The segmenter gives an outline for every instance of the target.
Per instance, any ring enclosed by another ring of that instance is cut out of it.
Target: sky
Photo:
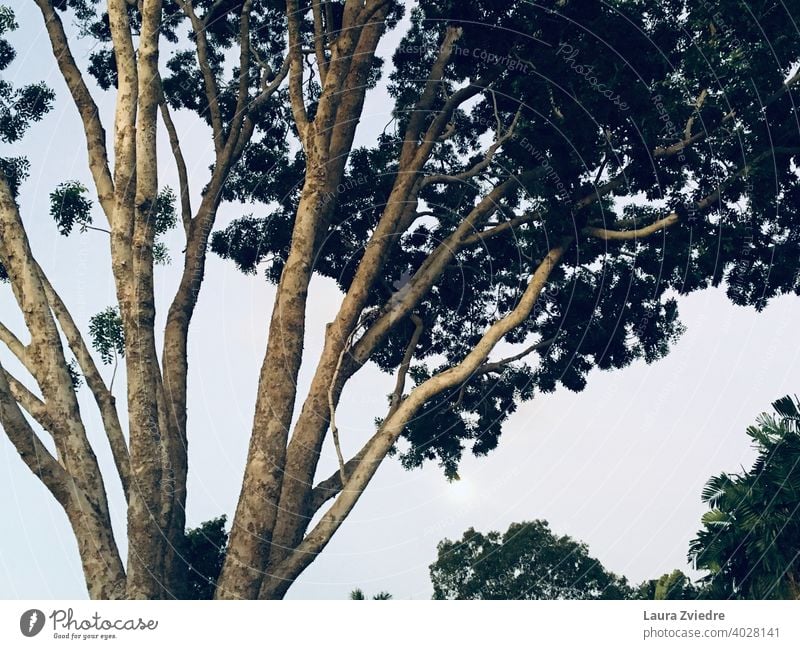
[[[755,456],[744,430],[781,395],[800,393],[800,352],[791,337],[800,322],[800,301],[792,296],[775,299],[763,313],[730,304],[721,290],[709,290],[678,299],[686,332],[666,358],[649,366],[640,361],[621,371],[590,373],[587,389],[578,395],[562,389],[524,404],[509,418],[498,448],[485,458],[464,457],[459,481],[448,483],[434,464],[409,472],[387,458],[355,509],[326,549],[289,591],[290,598],[343,598],[356,586],[370,594],[384,589],[398,598],[427,599],[432,593],[427,571],[441,539],[459,537],[467,528],[504,530],[511,522],[545,518],[554,530],[588,543],[592,555],[613,571],[636,583],[686,565],[686,552],[705,509],[699,496],[709,476],[749,466]],[[187,512],[190,526],[235,509],[249,440],[258,373],[264,353],[274,290],[261,276],[245,276],[212,254],[190,335],[189,418],[190,467]],[[91,187],[80,123],[55,66],[35,5],[11,0],[21,29],[11,37],[19,56],[5,76],[14,83],[44,80],[58,93],[55,108],[11,153],[29,157],[32,173],[22,187],[21,207],[35,255],[85,331],[90,317],[114,302],[106,235],[96,232],[60,237],[48,213],[48,194],[63,180],[80,180]],[[86,592],[75,543],[63,512],[34,475],[25,467],[6,438],[0,434],[0,598],[86,598]],[[368,366],[349,384],[336,415],[345,455],[354,453],[372,432],[373,419],[382,413],[394,379]],[[341,296],[331,281],[315,278],[310,291],[306,353],[299,384],[307,387],[321,347],[325,323],[334,316]],[[176,117],[196,198],[212,158],[207,127],[180,113]],[[367,101],[357,143],[368,144],[389,120],[386,93],[379,87]],[[91,398],[85,388],[79,394],[89,433],[108,477],[113,466]],[[157,270],[157,306],[162,317],[180,276],[178,263]],[[125,510],[120,486],[110,477],[106,480],[119,542],[124,552]],[[8,287],[0,287],[0,319],[14,330],[25,331]],[[168,148],[162,137],[160,184],[178,186]],[[261,207],[225,204],[220,211],[218,228],[244,213],[258,214]],[[334,448],[325,446],[319,475],[326,478],[336,467]],[[95,88],[108,130],[114,103]],[[167,239],[176,261],[184,245],[179,229]],[[90,42],[78,41],[76,56],[84,65]],[[19,367],[0,349],[5,368],[20,376]],[[124,376],[116,376],[114,394],[124,395]],[[383,46],[390,49],[398,36],[391,35]]]

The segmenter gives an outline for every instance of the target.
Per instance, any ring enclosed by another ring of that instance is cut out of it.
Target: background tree
[[[225,529],[226,518],[224,515],[202,523],[199,527],[187,530],[183,557],[186,563],[187,575],[185,579],[186,591],[183,595],[182,599],[213,599],[215,588],[224,560],[228,539],[228,535]]]
[[[632,593],[627,581],[605,570],[600,563],[589,555],[587,546],[567,536],[558,536],[552,533],[546,521],[512,523],[506,533],[490,532],[485,535],[470,528],[459,541],[442,540],[438,546],[438,559],[429,567],[435,599],[500,599],[504,600],[527,599],[628,599]]]
[[[717,598],[756,599],[800,599],[800,449],[800,413],[797,400],[787,396],[772,403],[776,415],[763,414],[747,432],[759,454],[751,469],[735,474],[723,473],[710,479],[703,491],[702,498],[712,509],[703,516],[703,527],[691,543],[689,557],[698,568],[708,570],[709,574],[703,579],[712,595]]]
[[[645,581],[636,589],[634,599],[651,600],[686,600],[699,599],[705,595],[704,590],[696,586],[689,577],[681,571],[676,569],[670,573],[666,573],[659,578]]]
[[[761,308],[776,294],[800,291],[796,95],[798,52],[796,7],[779,2],[616,1],[606,3],[501,1],[400,3],[395,0],[300,1],[125,0],[37,0],[54,58],[83,126],[93,186],[86,191],[64,178],[54,188],[55,227],[67,236],[95,226],[107,231],[116,302],[92,331],[104,350],[123,358],[127,392],[121,408],[100,374],[84,333],[39,264],[25,232],[13,169],[0,177],[0,261],[28,332],[17,335],[3,324],[0,339],[24,377],[0,370],[0,424],[24,460],[64,508],[77,540],[91,597],[169,597],[185,591],[185,512],[190,424],[186,409],[189,331],[210,248],[249,273],[261,268],[277,288],[257,390],[250,446],[216,598],[279,598],[336,534],[384,459],[394,452],[408,468],[433,459],[453,478],[465,450],[483,456],[497,446],[504,422],[520,401],[561,386],[581,391],[592,368],[611,369],[662,357],[681,330],[674,296],[725,283],[732,301]],[[347,383],[367,362],[395,375],[396,385],[370,439],[348,459],[342,451],[334,412]],[[111,530],[105,484],[75,398],[75,366],[99,408],[127,505],[128,558],[123,563]],[[304,358],[308,287],[314,273],[335,280],[343,295],[318,359]],[[207,123],[214,160],[198,195],[192,196],[175,110]],[[155,314],[153,265],[170,257],[158,238],[174,223],[182,228],[187,244],[174,260],[182,276],[166,314]],[[392,120],[368,147],[353,146],[365,102],[386,71]],[[179,186],[174,194],[159,184],[158,121],[163,124]],[[221,201],[254,202],[260,214],[214,228]],[[116,99],[110,138],[83,70]],[[405,35],[387,63],[375,53],[387,31],[394,29],[407,8]],[[328,477],[316,474],[325,439],[334,441],[340,470]],[[76,61],[71,47],[77,33],[96,40],[88,61]],[[303,361],[315,368],[307,395],[298,394],[298,372]],[[21,102],[17,112],[27,124],[42,113]]]
[[[367,598],[363,591],[357,588],[350,592],[350,600],[366,600]],[[385,591],[381,591],[374,595],[373,595],[371,599],[376,600],[390,600],[394,597],[389,593]]]

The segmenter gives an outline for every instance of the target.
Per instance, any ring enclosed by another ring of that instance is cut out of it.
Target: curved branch
[[[355,505],[363,491],[374,475],[379,465],[400,435],[406,424],[422,406],[433,397],[465,380],[482,364],[497,342],[526,319],[533,308],[551,272],[559,262],[571,240],[566,238],[559,246],[551,250],[533,274],[526,289],[518,303],[512,311],[489,327],[472,351],[457,365],[437,374],[416,387],[394,412],[383,423],[377,432],[364,448],[362,457],[349,479],[346,490],[342,491],[332,506],[292,553],[277,567],[271,577],[276,586],[274,591],[262,595],[281,595],[286,591],[294,578],[309,565],[328,543],[343,521]]]
[[[161,116],[167,132],[170,145],[176,165],[179,180],[181,207],[181,216],[184,230],[188,238],[191,226],[192,214],[190,194],[187,169],[183,155],[178,134],[167,103],[162,91],[162,97],[159,105]]]

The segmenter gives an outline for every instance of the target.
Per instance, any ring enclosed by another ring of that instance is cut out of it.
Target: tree
[[[744,599],[800,599],[800,450],[800,402],[787,396],[772,403],[776,415],[764,413],[757,419],[757,425],[748,428],[747,433],[759,454],[751,469],[735,474],[723,473],[710,479],[703,490],[702,499],[712,508],[702,518],[703,527],[690,544],[689,557],[698,568],[710,571],[704,579],[714,597]]]
[[[205,522],[198,527],[187,531],[183,547],[187,573],[185,580],[186,590],[182,597],[186,599],[212,599],[216,585],[225,557],[228,535],[225,529],[226,517],[222,516]]]
[[[676,569],[670,573],[665,573],[658,579],[653,579],[643,582],[636,590],[634,599],[651,600],[684,600],[699,599],[705,595],[704,591],[696,586],[689,577],[681,571]]]
[[[262,270],[277,288],[260,375],[244,477],[216,598],[280,598],[343,524],[385,457],[395,453],[409,469],[432,459],[452,478],[464,451],[483,456],[497,446],[504,422],[521,400],[562,387],[581,391],[592,368],[608,370],[663,357],[681,330],[674,296],[725,284],[732,301],[762,309],[772,296],[798,291],[798,177],[796,8],[776,1],[752,4],[649,0],[585,3],[567,0],[447,2],[253,0],[108,0],[37,0],[56,63],[84,131],[92,188],[62,180],[54,189],[52,213],[61,234],[78,237],[89,226],[107,230],[116,301],[94,326],[101,360],[119,358],[128,386],[120,405],[98,369],[95,353],[29,244],[17,195],[23,167],[5,164],[0,179],[0,265],[27,325],[24,335],[0,326],[0,340],[16,364],[0,371],[0,424],[24,461],[62,504],[77,541],[91,597],[159,598],[185,592],[185,502],[191,423],[186,407],[189,330],[202,287],[209,248],[250,274]],[[334,413],[348,381],[368,363],[397,377],[371,438],[349,459],[342,452]],[[318,359],[303,358],[309,282],[314,274],[335,280],[343,295]],[[193,116],[208,127],[214,159],[200,195],[193,195],[181,146],[182,121]],[[102,475],[75,399],[74,367],[97,402],[118,475]],[[386,70],[392,121],[367,146],[353,145],[366,100]],[[121,557],[111,528],[106,493],[106,480],[121,480],[127,500],[128,560]],[[155,314],[153,267],[174,257],[182,279],[165,314]],[[216,216],[222,201],[254,203],[259,215],[220,225]],[[109,138],[88,75],[117,102]],[[316,475],[324,440],[333,439],[340,469],[329,477]],[[406,12],[403,37],[387,64],[377,53]],[[185,233],[185,249],[169,254],[159,237],[174,224]],[[71,45],[78,34],[97,41],[88,60],[76,61]],[[298,395],[297,378],[303,360],[315,368],[308,393]],[[179,186],[175,193],[159,184],[159,168],[174,167]],[[28,125],[43,113],[22,100],[13,111]],[[159,160],[157,143],[161,124],[173,157]]]
[[[495,531],[483,534],[471,528],[466,531],[460,541],[443,540],[439,543],[437,560],[429,567],[434,591],[433,599],[629,599],[632,592],[625,579],[606,571],[598,561],[590,556],[586,545],[566,536],[557,536],[550,530],[547,521],[513,523],[503,535]]]
[[[350,600],[366,600],[367,598],[364,593],[359,587],[350,592]],[[381,591],[374,595],[373,595],[371,599],[376,600],[390,600],[394,597],[389,593],[385,591]]]

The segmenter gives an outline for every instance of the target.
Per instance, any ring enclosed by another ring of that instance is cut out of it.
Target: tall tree
[[[703,527],[691,543],[689,557],[700,568],[710,572],[704,579],[711,594],[718,598],[759,599],[800,599],[800,402],[786,396],[772,404],[776,414],[762,414],[755,425],[746,430],[759,454],[751,469],[735,474],[723,473],[710,479],[703,491],[702,498],[712,509],[702,517]]]
[[[459,541],[444,540],[439,543],[437,560],[429,567],[435,599],[499,599],[506,600],[529,599],[628,599],[634,593],[625,580],[609,572],[595,559],[590,556],[586,545],[566,536],[557,536],[550,530],[547,521],[513,523],[505,533],[493,532],[483,534],[470,528]]]
[[[796,112],[798,11],[780,2],[615,0],[605,3],[492,1],[302,0],[107,0],[37,0],[55,60],[83,127],[93,186],[85,191],[66,180],[53,193],[55,223],[63,234],[90,226],[89,200],[107,232],[117,303],[91,324],[100,359],[121,359],[127,382],[123,411],[98,370],[96,356],[30,247],[16,196],[21,168],[4,166],[0,187],[0,263],[25,320],[24,336],[0,325],[0,339],[33,382],[0,371],[0,424],[23,458],[63,506],[79,544],[88,590],[93,597],[167,597],[185,591],[185,502],[191,421],[187,412],[188,335],[204,277],[208,247],[250,273],[261,267],[277,289],[260,376],[244,478],[215,595],[220,598],[279,598],[332,539],[387,456],[395,451],[407,468],[434,459],[453,478],[464,450],[483,456],[497,445],[503,424],[518,402],[562,386],[581,391],[591,368],[610,369],[663,356],[680,331],[675,295],[725,283],[732,301],[761,308],[776,294],[800,291],[796,162],[800,141]],[[346,384],[368,363],[395,374],[396,385],[370,439],[350,458],[342,452],[334,413]],[[74,395],[75,366],[97,404],[127,500],[128,558],[123,563],[112,533],[102,477]],[[334,279],[343,295],[318,359],[303,358],[309,283],[314,273]],[[213,162],[198,196],[192,194],[176,111],[208,124]],[[166,314],[155,314],[153,266],[168,255],[159,237],[173,221],[181,224],[187,243],[175,260],[182,277]],[[353,146],[368,93],[386,90],[393,101],[391,123],[365,147]],[[263,215],[238,220],[213,233],[221,201],[255,202]],[[113,123],[108,137],[87,73],[116,99]],[[340,469],[329,477],[316,475],[323,442],[334,441]],[[375,54],[409,8],[391,66]],[[175,207],[158,177],[165,164],[174,165],[179,181]],[[79,33],[98,41],[87,61],[76,60],[71,46]],[[298,395],[297,373],[304,360],[315,367],[309,391]],[[159,120],[173,156],[158,159]],[[29,123],[41,112],[17,111]],[[391,70],[384,88],[376,88],[385,69]],[[54,455],[40,436],[53,438]]]

